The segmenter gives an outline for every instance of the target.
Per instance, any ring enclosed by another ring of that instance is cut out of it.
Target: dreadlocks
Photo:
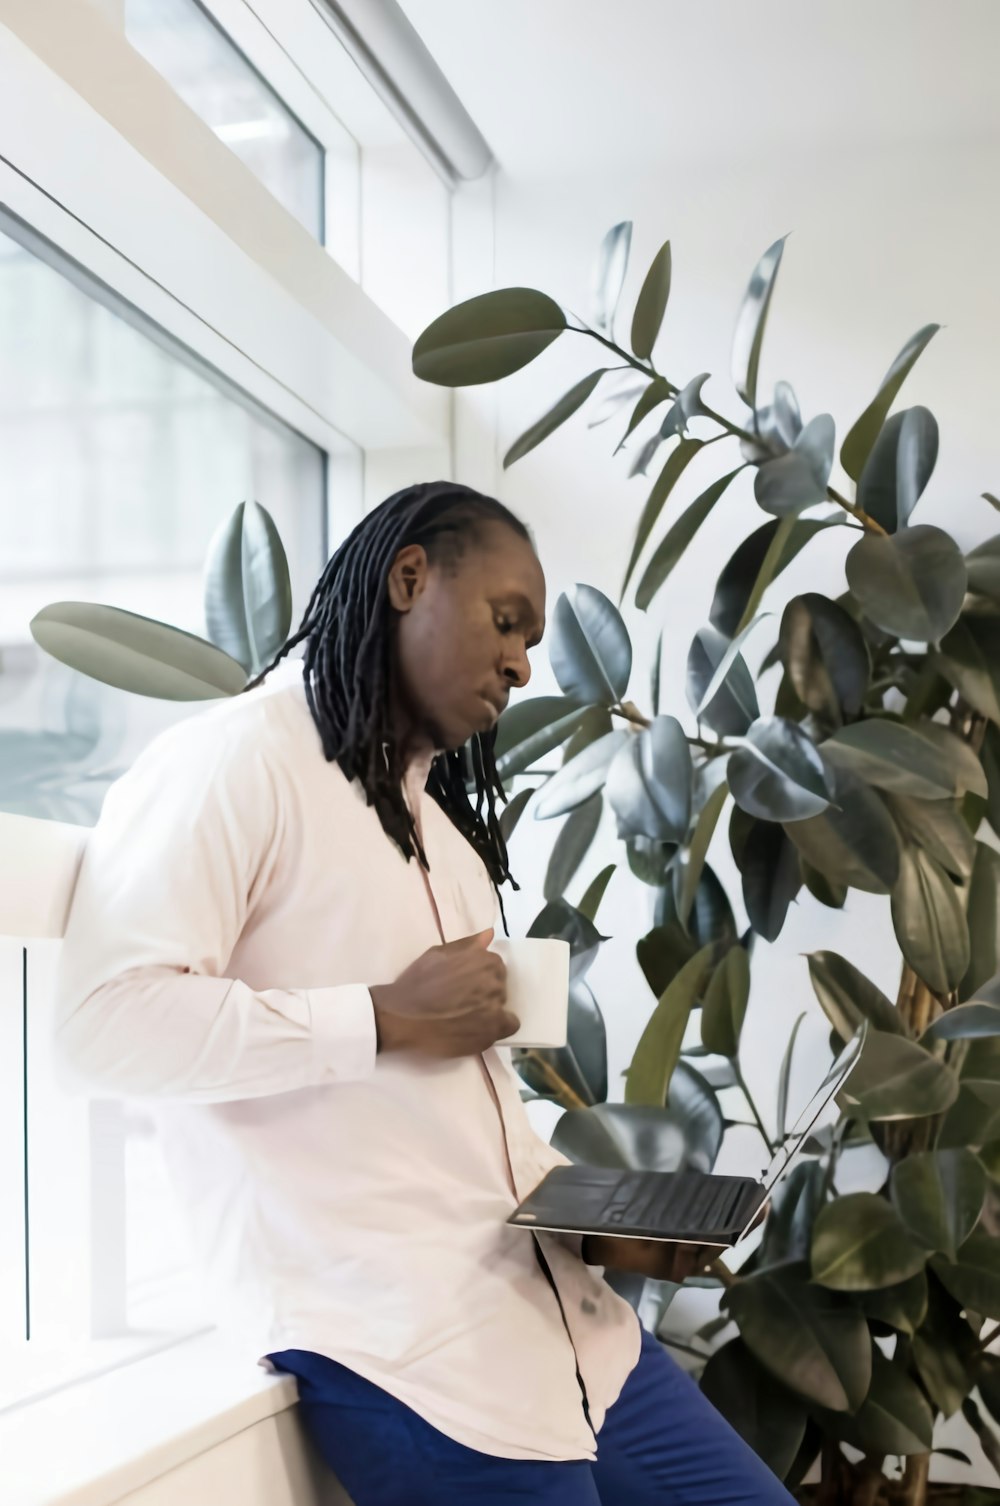
[[[385,831],[406,856],[429,866],[403,793],[404,770],[392,726],[394,612],[388,596],[388,575],[399,552],[409,545],[421,544],[431,562],[454,566],[469,541],[478,542],[484,523],[499,521],[530,542],[529,530],[500,503],[465,486],[441,482],[419,484],[398,492],[364,518],[328,562],[314,590],[300,626],[269,666],[244,688],[258,686],[291,650],[304,640],[303,675],[307,700],[328,761],[336,761],[348,779],[359,780]],[[495,765],[495,730],[474,736],[465,748],[437,755],[432,766],[427,790],[480,855],[496,888],[512,878],[495,806],[506,797]]]

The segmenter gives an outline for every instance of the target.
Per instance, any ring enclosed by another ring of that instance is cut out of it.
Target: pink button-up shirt
[[[404,859],[355,785],[325,759],[305,700],[299,663],[291,663],[255,691],[214,706],[161,734],[111,790],[86,850],[59,966],[56,1051],[66,1085],[97,1094],[153,1099],[166,1158],[211,1281],[217,1311],[254,1356],[295,1347],[329,1355],[397,1397],[446,1434],[485,1453],[511,1458],[558,1460],[595,1457],[595,1433],[638,1358],[640,1331],[633,1312],[577,1254],[571,1241],[508,1227],[508,1213],[561,1158],[529,1126],[507,1047],[451,1062],[377,1051],[369,985],[389,982],[442,937],[451,941],[494,925],[496,898],[479,857],[424,790],[426,767],[409,771],[406,794],[420,822],[431,873]],[[536,1237],[556,1289],[536,1256]]]

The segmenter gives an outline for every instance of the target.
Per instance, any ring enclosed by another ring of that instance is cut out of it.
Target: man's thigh
[[[543,1506],[601,1506],[589,1461],[550,1463],[497,1458],[459,1444],[431,1426],[409,1408],[369,1382],[331,1360],[305,1351],[287,1351],[270,1357],[277,1366],[296,1375],[301,1419],[315,1446],[357,1506],[505,1506],[530,1502]]]
[[[598,1438],[598,1461],[591,1466],[602,1506],[765,1506],[795,1506],[784,1487],[707,1400],[694,1382],[677,1366],[660,1343],[644,1329],[640,1359],[616,1403],[609,1410]]]

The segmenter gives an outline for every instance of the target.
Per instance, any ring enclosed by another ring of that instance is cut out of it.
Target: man
[[[568,1239],[529,1235],[505,1224],[511,1210],[561,1158],[530,1130],[503,1037],[514,1032],[500,960],[487,950],[508,862],[496,815],[495,724],[511,692],[529,681],[528,653],[544,632],[545,582],[526,528],[493,499],[441,482],[402,491],[365,519],[327,565],[289,650],[304,643],[304,657],[159,737],[110,793],[85,855],[62,956],[57,1048],[66,1078],[90,1091],[156,1100],[166,1155],[216,1287],[218,1305],[256,1358],[297,1375],[305,1424],[359,1506],[489,1503],[775,1502],[789,1499]],[[582,1252],[606,1260],[614,1242]]]

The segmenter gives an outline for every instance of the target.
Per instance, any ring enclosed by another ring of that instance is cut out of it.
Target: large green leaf
[[[958,1148],[909,1155],[893,1167],[891,1178],[891,1197],[900,1217],[915,1241],[925,1250],[941,1252],[954,1261],[958,1249],[974,1228],[981,1214],[986,1191],[986,1175],[975,1155],[967,1149]]]
[[[571,1159],[595,1166],[670,1172],[686,1168],[707,1172],[713,1168],[724,1134],[723,1116],[716,1097],[697,1071],[681,1060],[670,1083],[670,1107],[613,1103],[564,1113],[557,1123],[551,1141],[554,1148]]]
[[[980,751],[981,764],[987,780],[987,794],[985,816],[995,833],[1000,834],[1000,728],[990,722],[986,727]]]
[[[858,485],[857,501],[860,508],[890,533],[905,526],[933,471],[938,452],[938,426],[933,414],[925,407],[915,407],[895,414],[886,421],[867,460]]]
[[[608,1084],[606,1031],[602,1013],[589,986],[580,979],[570,984],[566,1047],[515,1053],[514,1064],[523,1080],[542,1096],[552,1092],[552,1083],[544,1068],[548,1066],[587,1104],[601,1103],[607,1098]]]
[[[1000,1319],[1000,1240],[981,1227],[973,1231],[962,1246],[954,1263],[943,1256],[935,1256],[931,1262],[932,1268],[944,1286],[963,1307],[984,1317]]]
[[[959,891],[943,868],[922,848],[905,845],[901,852],[899,876],[893,890],[891,905],[894,930],[904,957],[921,979],[936,993],[944,993],[958,985],[969,966],[970,956],[969,930]]]
[[[833,462],[835,431],[833,418],[828,414],[820,414],[803,428],[791,449],[759,466],[755,479],[754,490],[758,505],[765,511],[779,517],[790,516],[826,500],[826,488]]]
[[[927,1048],[939,1041],[961,1040],[1000,1037],[1000,1005],[992,1002],[973,1000],[967,1003],[948,1010],[929,1026],[920,1039]]]
[[[516,702],[499,718],[494,751],[501,780],[505,782],[528,769],[567,740],[578,727],[587,709],[564,696],[544,696]]]
[[[781,1141],[785,1140],[789,1090],[792,1065],[797,1037],[802,1024],[806,1018],[805,1011],[798,1016],[790,1034],[779,1072],[776,1113],[777,1139]]]
[[[827,764],[832,787],[832,803],[824,812],[813,818],[788,824],[785,830],[804,858],[832,883],[848,885],[867,892],[885,894],[890,892],[898,876],[900,845],[897,829],[878,795],[850,770]]]
[[[1000,618],[965,612],[941,641],[940,652],[934,656],[934,665],[944,677],[974,708],[995,723],[1000,723]]]
[[[637,527],[632,550],[622,587],[622,597],[626,592],[641,554],[671,492],[686,468],[695,457],[703,446],[703,442],[695,438],[682,438],[670,454],[655,481],[646,502]]]
[[[869,1032],[861,1055],[839,1099],[855,1117],[860,1116],[870,1121],[896,1120],[931,1116],[945,1111],[956,1101],[959,1089],[958,1079],[947,1065],[910,1040],[876,1030]]]
[[[557,339],[567,326],[563,311],[550,297],[534,289],[517,287],[491,291],[460,303],[434,320],[421,334],[413,347],[412,366],[417,378],[442,386],[459,387],[494,382],[523,368]]]
[[[666,1099],[668,1084],[679,1059],[681,1045],[692,1007],[710,965],[712,946],[703,946],[680,970],[664,991],[641,1036],[626,1075],[625,1101],[630,1104],[662,1105]]]
[[[659,250],[653,260],[642,286],[635,307],[631,330],[632,350],[638,358],[645,360],[649,358],[657,340],[669,297],[671,278],[671,248],[668,240]]]
[[[779,637],[780,656],[791,684],[804,706],[836,724],[859,713],[867,690],[870,672],[870,656],[864,637],[856,623],[844,609],[817,592],[791,598],[783,613]]]
[[[750,980],[749,956],[744,946],[736,944],[715,968],[705,993],[702,1010],[701,1039],[708,1051],[733,1059],[738,1055],[740,1036],[749,998]]]
[[[973,868],[968,888],[966,911],[970,948],[969,965],[959,987],[960,998],[968,999],[1000,972],[1000,853],[985,843],[976,842]]]
[[[169,701],[200,701],[239,694],[247,682],[246,670],[234,658],[205,640],[155,620],[101,604],[66,601],[45,606],[32,620],[29,628],[38,646],[52,657],[91,678],[132,693]]]
[[[917,1369],[932,1402],[947,1418],[957,1411],[973,1385],[977,1345],[975,1336],[967,1321],[962,1317],[960,1308],[932,1275],[928,1284],[928,1300],[926,1318],[914,1336],[913,1356]]]
[[[643,836],[659,842],[681,842],[686,836],[690,819],[693,778],[693,770],[686,736],[676,718],[658,715],[651,725],[629,739],[616,754],[608,771],[605,794],[617,818],[619,837]]]
[[[686,692],[689,703],[700,720],[721,736],[739,735],[746,732],[760,713],[753,679],[740,653],[730,654],[732,643],[714,628],[706,625],[697,632],[690,646],[687,662]],[[728,659],[728,663],[724,677],[709,700],[705,700],[708,690],[716,682],[719,668]]]
[[[779,1181],[774,1191],[770,1210],[764,1226],[760,1257],[762,1267],[808,1259],[814,1222],[824,1202],[824,1167],[820,1160],[796,1164],[789,1173]]]
[[[789,906],[798,894],[802,880],[799,856],[797,850],[781,826],[772,822],[755,820],[743,849],[741,865],[743,896],[749,920],[755,931],[770,942],[775,941],[782,930]]]
[[[734,636],[745,617],[751,596],[760,595],[756,590],[760,573],[780,527],[785,529],[782,545],[769,578],[773,580],[791,563],[804,546],[819,534],[830,528],[843,526],[843,513],[834,517],[819,519],[795,519],[788,528],[785,520],[775,520],[762,525],[741,542],[719,575],[709,616],[711,624],[728,637]]]
[[[794,822],[816,816],[829,806],[832,792],[823,758],[808,735],[795,722],[783,717],[762,717],[755,722],[728,761],[727,779],[735,801],[747,813],[769,821]]]
[[[966,1079],[963,1072],[958,1098],[943,1120],[937,1139],[938,1149],[968,1147],[979,1151],[1000,1138],[1000,1081],[991,1081],[979,1078]]]
[[[620,702],[627,689],[632,667],[632,647],[628,632],[619,612],[605,595],[592,586],[582,584],[560,596],[555,609],[549,653],[553,671],[562,691],[573,699],[611,706]]]
[[[793,1464],[803,1439],[807,1414],[803,1403],[763,1367],[740,1339],[734,1339],[715,1352],[701,1376],[701,1389],[715,1407],[779,1479],[783,1479]]]
[[[591,920],[596,922],[596,915],[609,883],[616,869],[616,864],[609,864],[592,880],[578,906],[579,910]]]
[[[926,1252],[911,1237],[896,1211],[884,1198],[871,1193],[861,1192],[841,1196],[820,1211],[814,1227],[811,1255],[812,1277],[824,1286],[841,1291],[864,1291],[895,1285],[913,1276],[925,1266]]]
[[[966,793],[973,778],[977,792],[985,791],[981,772],[973,755],[970,769],[970,750],[957,739],[946,733],[946,740],[929,735],[926,727],[917,728],[887,717],[872,717],[840,729],[822,744],[823,756],[839,767],[849,768],[874,787],[924,800],[944,799]]]
[[[731,482],[745,467],[740,466],[713,482],[685,511],[670,529],[654,553],[642,577],[636,593],[636,605],[642,610],[646,610],[666,581],[716,504]]]
[[[602,942],[608,939],[599,933],[591,920],[565,898],[547,902],[535,918],[527,932],[528,938],[551,938],[565,941],[570,946],[570,974],[571,984],[580,980],[586,975]]]
[[[594,271],[593,286],[593,315],[596,326],[611,335],[613,329],[614,319],[627,271],[633,227],[632,221],[627,220],[615,224],[603,238]]]
[[[883,798],[904,840],[921,847],[954,877],[965,879],[971,874],[976,852],[976,842],[962,814],[961,800],[923,799],[888,793]]]
[[[511,798],[499,816],[499,826],[505,842],[509,843],[518,824],[526,806],[535,792],[534,786],[521,790]]]
[[[860,1294],[860,1303],[867,1317],[883,1323],[907,1335],[913,1335],[924,1320],[928,1306],[928,1283],[925,1269],[898,1284]]]
[[[287,639],[292,619],[292,589],[287,558],[276,526],[269,513],[255,502],[241,503],[216,531],[210,542],[204,569],[204,604],[207,633],[213,643],[239,662],[251,674],[257,674],[270,663]]]
[[[722,809],[729,794],[728,785],[723,780],[705,801],[699,813],[688,852],[678,904],[678,917],[682,925],[687,924],[693,902],[703,873],[708,850]]]
[[[664,377],[656,377],[642,390],[630,416],[626,431],[615,450],[615,454],[622,449],[627,440],[643,420],[657,407],[669,399],[673,389]]]
[[[872,1382],[863,1405],[853,1417],[837,1419],[837,1433],[841,1438],[868,1454],[881,1457],[886,1454],[905,1456],[925,1453],[931,1448],[933,1439],[933,1414],[924,1394],[902,1365],[886,1359],[878,1348],[872,1347]]]
[[[688,932],[698,945],[713,944],[713,965],[739,937],[734,914],[725,889],[712,868],[706,863],[696,890],[693,903],[686,922]],[[677,903],[677,886],[671,882],[662,886],[657,895],[654,910],[656,925],[680,925]]]
[[[868,618],[884,631],[902,638],[936,643],[953,627],[959,616],[967,585],[966,563],[957,545],[947,532],[931,525],[919,525],[888,536],[866,533],[851,550],[846,562],[846,575],[851,590]]]
[[[747,288],[739,313],[734,334],[732,353],[732,375],[735,389],[751,409],[756,406],[756,392],[761,349],[769,306],[784,247],[785,237],[772,244],[757,263]]]
[[[504,456],[503,466],[505,470],[540,444],[582,407],[593,392],[608,368],[600,368],[583,378],[568,391],[538,420],[517,439]]]
[[[900,1035],[907,1032],[898,1008],[859,970],[836,952],[823,950],[810,953],[807,958],[811,982],[817,998],[834,1029],[845,1043],[851,1040],[864,1021],[868,1020],[877,1031]]]
[[[591,846],[599,826],[603,807],[600,795],[596,794],[568,815],[554,843],[546,873],[543,889],[544,898],[548,901],[563,897]]]
[[[793,1264],[756,1273],[727,1290],[722,1300],[739,1327],[744,1342],[768,1370],[809,1401],[835,1411],[854,1411],[861,1405],[869,1389],[871,1374],[871,1349],[867,1326],[861,1313],[838,1294],[810,1283],[807,1270]]]
[[[929,324],[917,332],[906,344],[893,361],[875,397],[848,432],[841,447],[840,458],[845,471],[855,481],[859,480],[866,462],[891,406],[903,382],[918,358],[940,326],[936,324]]]
[[[995,535],[969,552],[966,556],[969,592],[997,601],[1000,600],[1000,535]]]
[[[535,806],[536,819],[544,820],[565,814],[581,805],[604,787],[611,762],[620,749],[626,744],[631,734],[624,731],[615,731],[598,740],[557,771],[542,788]]]

